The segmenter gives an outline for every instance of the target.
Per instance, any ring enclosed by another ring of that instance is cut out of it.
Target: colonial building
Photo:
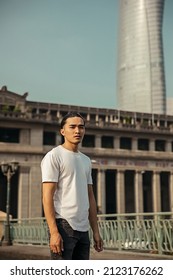
[[[120,111],[111,109],[103,109],[28,101],[27,98],[28,93],[21,95],[11,92],[5,86],[0,89],[0,163],[14,160],[19,163],[19,170],[11,177],[11,185],[10,212],[14,218],[23,218],[38,217],[43,215],[42,202],[40,162],[44,155],[55,146],[62,143],[62,139],[59,133],[61,119],[68,111],[77,111],[81,113],[86,120],[86,134],[80,148],[81,151],[88,155],[91,159],[95,194],[99,213],[131,213],[169,211],[173,211],[173,116]],[[0,210],[5,212],[7,191],[6,186],[6,178],[0,170]]]

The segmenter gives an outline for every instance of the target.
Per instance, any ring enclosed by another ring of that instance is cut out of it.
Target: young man
[[[46,154],[41,163],[43,190],[43,205],[45,214],[49,229],[50,237],[50,241],[51,259],[78,260],[85,260],[89,259],[90,243],[88,234],[89,222],[93,232],[94,244],[94,248],[99,252],[103,250],[103,243],[98,230],[96,205],[92,187],[91,168],[91,163],[89,158],[78,150],[78,144],[82,141],[85,131],[85,122],[82,116],[78,113],[70,112],[62,119],[60,132],[64,138],[64,143],[56,147]]]

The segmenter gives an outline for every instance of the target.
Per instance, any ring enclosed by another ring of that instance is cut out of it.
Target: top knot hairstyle
[[[60,126],[62,130],[62,128],[63,128],[65,124],[67,119],[69,118],[76,117],[80,117],[83,121],[85,126],[85,119],[81,116],[82,115],[77,112],[69,112],[62,118]]]

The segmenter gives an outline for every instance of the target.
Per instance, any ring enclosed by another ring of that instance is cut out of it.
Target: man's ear
[[[63,137],[64,135],[64,129],[61,129],[60,132]]]

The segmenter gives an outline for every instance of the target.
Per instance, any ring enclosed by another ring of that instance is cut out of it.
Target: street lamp
[[[5,231],[3,243],[3,245],[12,245],[10,234],[10,218],[9,220],[10,214],[10,198],[11,178],[15,173],[18,169],[18,162],[12,161],[7,163],[3,162],[0,164],[2,173],[7,177],[7,192],[6,209],[6,216]]]

